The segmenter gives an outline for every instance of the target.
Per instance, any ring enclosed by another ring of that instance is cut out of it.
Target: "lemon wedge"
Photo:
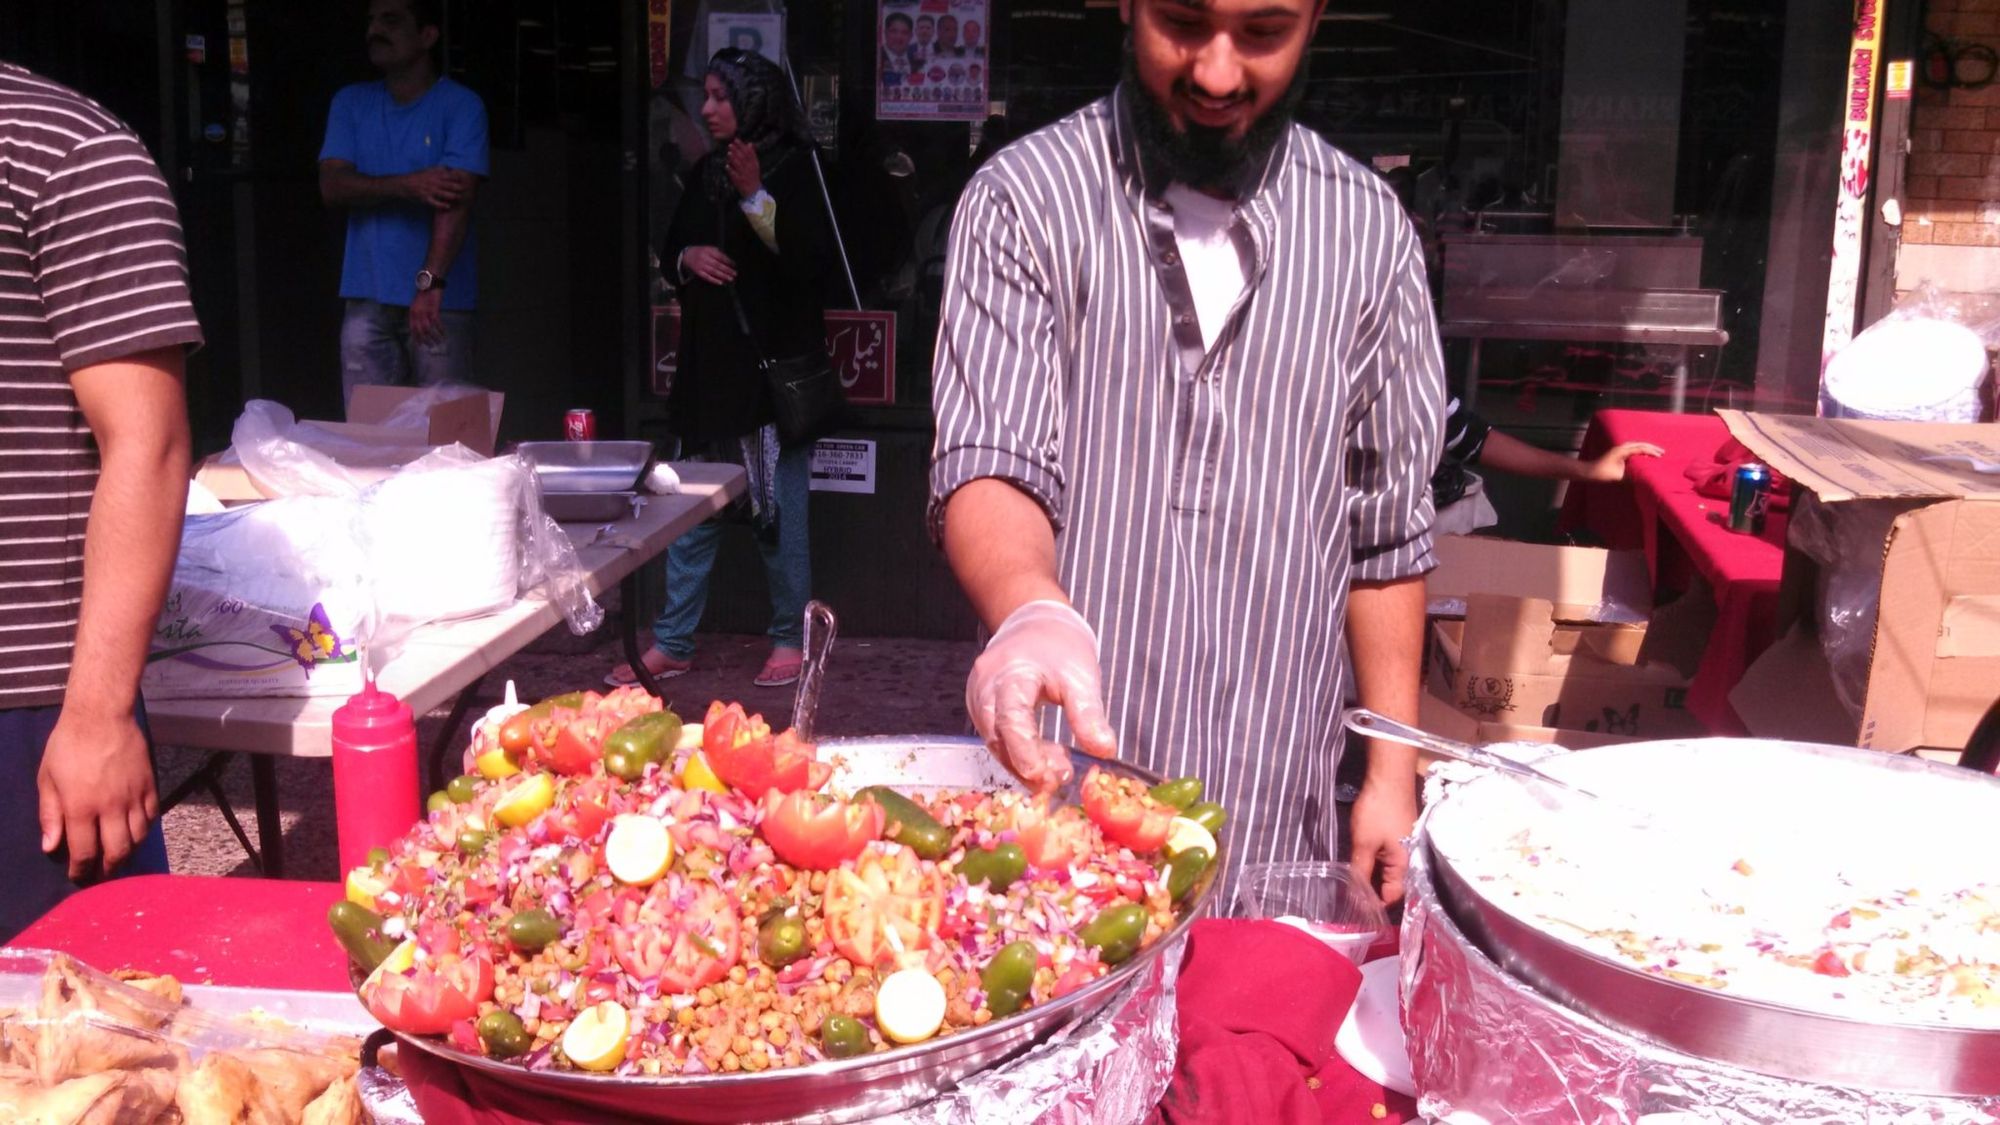
[[[929,972],[919,968],[897,970],[883,980],[876,993],[875,1015],[878,1026],[885,1036],[899,1043],[907,1044],[920,1042],[934,1036],[945,1019],[947,1000],[944,988]]]
[[[561,1043],[564,1054],[579,1068],[592,1071],[609,1071],[617,1067],[625,1058],[631,1030],[630,1016],[626,1009],[616,1001],[606,1000],[593,1005],[576,1015],[563,1034]]]
[[[698,723],[683,724],[673,750],[676,752],[699,751],[702,746],[703,725]]]
[[[1200,823],[1187,817],[1175,816],[1171,822],[1168,836],[1164,845],[1164,852],[1170,858],[1195,848],[1205,849],[1211,857],[1219,854],[1219,846],[1212,832]]]
[[[364,995],[368,994],[370,985],[377,983],[381,978],[403,974],[413,968],[417,946],[416,941],[412,938],[406,938],[397,945],[369,975],[364,985]]]
[[[684,789],[703,789],[718,793],[727,793],[727,787],[714,772],[700,751],[696,750],[688,758],[682,770],[680,779]]]
[[[345,882],[345,895],[348,901],[372,911],[376,909],[377,898],[388,889],[387,878],[371,867],[361,866],[350,870]]]
[[[475,770],[479,776],[491,780],[503,779],[521,773],[520,769],[502,747],[497,746],[477,756],[475,760]]]
[[[624,814],[614,818],[605,846],[606,863],[614,877],[627,885],[646,886],[658,881],[667,871],[673,858],[673,845],[665,823],[657,818],[641,814]]]
[[[494,808],[493,815],[501,824],[510,827],[523,827],[550,807],[554,798],[554,783],[548,773],[536,773],[515,784]]]

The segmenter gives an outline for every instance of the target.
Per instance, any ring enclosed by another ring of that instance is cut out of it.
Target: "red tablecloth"
[[[1663,458],[1637,457],[1628,462],[1628,480],[1618,485],[1571,485],[1560,522],[1564,530],[1587,531],[1612,548],[1644,549],[1656,587],[1666,591],[1686,590],[1695,574],[1705,580],[1715,595],[1717,620],[1689,690],[1688,709],[1716,734],[1742,734],[1746,732],[1726,698],[1749,664],[1773,642],[1787,517],[1772,512],[1761,535],[1736,534],[1727,529],[1728,501],[1699,496],[1686,471],[1691,464],[1710,462],[1729,437],[1725,423],[1713,415],[1682,415],[1626,410],[1603,410],[1593,417],[1580,456],[1588,460],[1620,442],[1649,441],[1667,450]]]
[[[103,970],[129,966],[173,974],[189,981],[251,987],[343,990],[348,987],[344,956],[324,922],[326,908],[343,894],[339,884],[186,876],[145,876],[111,881],[77,893],[17,937],[10,945],[64,950]],[[1332,1125],[1393,1123],[1414,1118],[1414,1103],[1363,1078],[1331,1051],[1332,1028],[1326,1030],[1326,1062],[1305,1082],[1322,1121]],[[1307,940],[1302,956],[1329,953],[1285,926],[1230,922],[1216,934],[1247,954],[1240,959],[1225,948],[1212,960],[1255,964],[1259,941]],[[1247,937],[1228,937],[1230,927],[1252,926]],[[1343,964],[1327,971],[1351,977],[1355,974]],[[1267,965],[1256,976],[1283,971]],[[1384,1106],[1385,1118],[1373,1116],[1377,1105]],[[1346,1000],[1334,1001],[1344,1011]]]
[[[173,975],[187,982],[249,987],[342,991],[349,987],[344,954],[325,922],[327,908],[343,895],[339,884],[232,878],[156,875],[118,879],[88,888],[67,899],[8,943],[12,946],[61,950],[105,971],[127,966]]]

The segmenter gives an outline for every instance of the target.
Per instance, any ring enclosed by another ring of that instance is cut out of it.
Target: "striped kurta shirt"
[[[1098,634],[1107,708],[1124,758],[1168,776],[1197,774],[1231,811],[1234,855],[1251,862],[1332,858],[1336,849],[1335,769],[1339,752],[1344,615],[1349,582],[1417,576],[1431,568],[1429,478],[1438,458],[1445,384],[1420,247],[1394,195],[1375,175],[1296,125],[1240,195],[1230,232],[1245,266],[1246,285],[1212,347],[1205,347],[1159,174],[1142,167],[1124,89],[1005,149],[980,169],[961,198],[952,231],[934,377],[937,432],[931,471],[931,533],[941,538],[943,508],[954,491],[974,478],[1005,478],[1039,501],[1055,528],[1060,583]],[[1059,716],[1049,714],[1048,735],[1068,740]]]
[[[164,346],[198,344],[202,338],[189,299],[184,249],[176,209],[154,162],[133,132],[94,102],[18,67],[0,64],[0,709],[53,705],[62,699],[82,596],[83,541],[98,470],[97,451],[68,379],[75,370]]]

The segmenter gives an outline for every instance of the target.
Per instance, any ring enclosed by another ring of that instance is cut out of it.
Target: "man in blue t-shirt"
[[[367,39],[369,57],[384,79],[344,87],[333,98],[320,159],[320,190],[326,204],[350,210],[339,293],[346,303],[341,339],[344,400],[359,383],[417,383],[425,385],[471,381],[471,319],[475,305],[476,265],[470,208],[480,182],[488,174],[487,119],[483,101],[470,90],[438,73],[432,54],[442,32],[439,0],[370,0]]]

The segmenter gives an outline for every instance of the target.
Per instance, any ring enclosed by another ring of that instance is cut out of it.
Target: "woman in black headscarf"
[[[765,687],[796,680],[801,662],[803,612],[811,591],[807,518],[809,445],[781,449],[758,356],[774,360],[807,354],[825,347],[822,292],[832,260],[830,222],[816,186],[807,122],[785,74],[760,54],[732,48],[716,53],[705,76],[702,118],[716,144],[695,166],[660,253],[661,265],[678,288],[683,320],[678,366],[668,401],[669,428],[683,441],[683,456],[741,464],[749,474],[749,503],[772,598],[771,655],[754,682]],[[701,618],[720,531],[712,520],[683,535],[668,551],[666,605],[653,627],[655,645],[643,658],[655,677],[678,676],[692,665],[694,631]],[[633,681],[632,669],[623,664],[606,679],[614,685]]]

